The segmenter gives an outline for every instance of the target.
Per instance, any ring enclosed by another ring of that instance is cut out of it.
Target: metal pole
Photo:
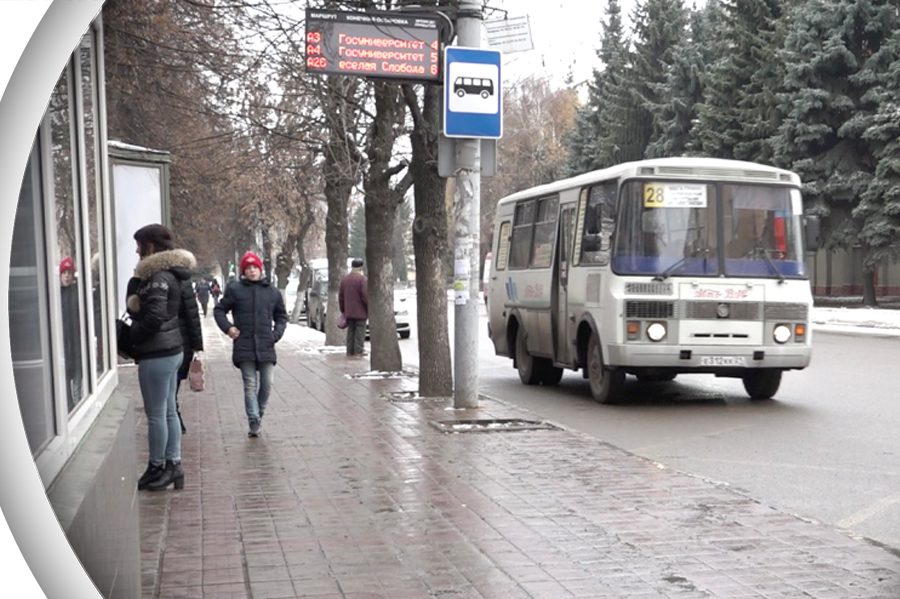
[[[480,139],[456,139],[456,175],[454,265],[454,293],[455,301],[454,324],[454,408],[478,408],[478,379],[477,375],[478,355],[478,313],[480,218]],[[465,47],[480,47],[482,28],[481,5],[478,0],[461,0],[457,24],[458,44]]]

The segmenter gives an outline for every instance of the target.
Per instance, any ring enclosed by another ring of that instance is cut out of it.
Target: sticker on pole
[[[445,49],[444,90],[444,133],[446,137],[495,139],[502,137],[502,97],[501,74],[501,52],[494,50],[453,46]]]

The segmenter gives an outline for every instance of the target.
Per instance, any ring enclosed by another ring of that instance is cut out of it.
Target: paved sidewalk
[[[280,343],[274,391],[259,440],[247,438],[239,372],[230,364],[230,343],[206,318],[207,391],[198,393],[182,390],[182,408],[189,431],[184,440],[185,489],[179,492],[140,493],[144,598],[401,598],[725,597],[900,598],[900,556],[818,524],[774,510],[727,487],[672,470],[582,434],[564,430],[443,433],[431,421],[522,418],[539,421],[541,416],[486,398],[478,410],[451,410],[452,400],[413,401],[386,393],[416,389],[415,375],[386,380],[347,377],[368,370],[368,360],[349,359],[303,342]],[[138,475],[146,462],[146,422],[138,418]],[[142,414],[134,369],[122,371],[122,385],[134,395],[138,414]]]

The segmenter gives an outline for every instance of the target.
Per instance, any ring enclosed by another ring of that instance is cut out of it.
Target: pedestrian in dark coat
[[[81,337],[78,296],[78,284],[75,277],[75,264],[73,259],[67,256],[61,261],[59,266],[61,290],[61,305],[62,311],[64,359],[65,363],[67,406],[70,413],[82,395],[82,364]]]
[[[362,274],[363,260],[358,258],[351,261],[351,272],[342,278],[339,288],[339,307],[347,322],[346,354],[350,356],[363,355],[366,329],[366,322],[368,317],[367,302],[367,278]]]
[[[263,263],[255,253],[247,251],[239,264],[241,278],[227,285],[224,295],[214,308],[214,316],[218,327],[234,341],[232,359],[235,366],[241,370],[243,381],[245,408],[249,426],[248,436],[258,437],[272,386],[276,356],[275,345],[284,334],[287,324],[287,315],[281,294],[263,275]],[[231,321],[226,317],[230,311],[232,315]]]
[[[138,367],[138,377],[148,423],[149,461],[147,469],[138,482],[138,489],[161,490],[174,483],[176,490],[184,487],[184,474],[181,462],[181,430],[176,407],[177,372],[183,360],[184,342],[180,320],[183,302],[181,275],[195,268],[196,262],[191,252],[175,248],[171,232],[165,226],[154,224],[140,228],[134,235],[140,260],[127,287],[127,309],[132,321],[129,337]]]
[[[198,302],[199,301],[204,317],[207,316],[208,304],[210,297],[210,283],[204,276],[196,285],[195,291]]]
[[[180,267],[176,267],[171,270],[179,280],[182,300],[179,315],[179,323],[183,341],[183,359],[177,373],[176,394],[176,408],[182,433],[187,432],[180,410],[180,405],[177,396],[182,381],[187,379],[191,363],[196,352],[203,352],[203,340],[197,300],[191,280],[191,270]]]

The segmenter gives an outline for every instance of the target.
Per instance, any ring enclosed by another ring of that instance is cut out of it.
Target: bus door
[[[568,318],[568,284],[571,259],[573,232],[575,217],[575,206],[571,205],[563,208],[560,214],[558,239],[560,245],[556,253],[557,259],[554,269],[556,274],[556,295],[553,310],[554,357],[558,363],[573,364],[573,358],[571,354],[573,347],[569,340],[573,338],[575,323]]]

